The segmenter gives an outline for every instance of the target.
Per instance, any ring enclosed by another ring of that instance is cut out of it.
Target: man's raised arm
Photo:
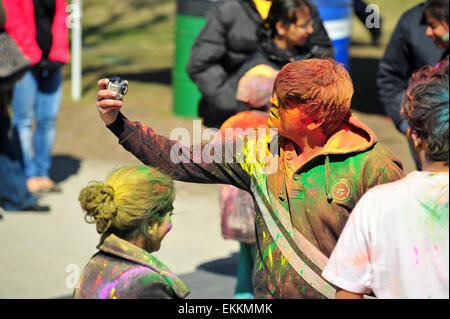
[[[120,111],[123,105],[122,100],[115,100],[116,92],[107,89],[109,79],[100,79],[98,83],[97,106],[100,116],[109,129],[118,137],[121,145],[145,164],[156,168],[169,175],[176,180],[188,182],[230,184],[245,190],[250,188],[250,177],[236,160],[234,152],[234,146],[232,138],[225,144],[225,139],[212,144],[195,144],[189,147],[184,145],[177,141],[171,140],[154,132],[151,128],[142,125],[138,122],[129,121]]]
[[[118,115],[120,109],[123,105],[122,99],[118,100],[114,98],[118,95],[115,91],[107,90],[107,86],[110,80],[105,78],[99,80],[97,84],[98,84],[97,102],[96,105],[102,119],[106,125],[112,124],[116,119]]]

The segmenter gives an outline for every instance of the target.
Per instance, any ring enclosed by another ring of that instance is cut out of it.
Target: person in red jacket
[[[28,190],[32,192],[55,190],[55,184],[49,177],[49,171],[51,164],[51,152],[55,134],[55,122],[59,110],[62,93],[62,75],[61,66],[69,61],[69,49],[66,6],[66,0],[44,0],[40,1],[24,0],[3,0],[6,16],[5,29],[16,42],[33,66],[14,87],[12,100],[13,118],[12,124],[15,136],[20,142],[22,157]],[[35,119],[36,123],[33,139],[32,123]]]

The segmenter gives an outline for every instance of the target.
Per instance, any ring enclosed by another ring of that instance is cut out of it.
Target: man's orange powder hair
[[[350,109],[351,101],[354,91],[352,81],[348,73],[342,65],[331,59],[308,59],[290,63],[284,66],[275,80],[274,88],[280,107],[285,108],[291,108],[300,106],[309,118],[319,121],[324,120],[322,125],[323,133],[329,136],[337,130],[349,113]]]

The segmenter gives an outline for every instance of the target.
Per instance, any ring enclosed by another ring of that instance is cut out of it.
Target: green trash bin
[[[197,108],[201,95],[196,85],[190,79],[186,71],[186,67],[192,46],[198,34],[205,24],[207,11],[224,0],[177,0],[176,32],[175,47],[175,64],[172,75],[173,81],[173,109],[175,114],[184,117],[198,117]]]

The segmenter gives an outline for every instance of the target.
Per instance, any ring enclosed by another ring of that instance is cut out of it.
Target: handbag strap
[[[329,283],[312,268],[309,262],[303,260],[300,255],[296,253],[291,243],[293,241],[297,249],[308,259],[317,266],[320,271],[324,269],[329,259],[293,226],[290,213],[279,203],[277,199],[273,200],[270,204],[277,213],[278,223],[267,208],[266,204],[261,196],[255,196],[257,202],[266,225],[273,240],[282,253],[284,257],[301,278],[319,293],[327,299],[335,299],[336,288]],[[256,187],[252,182],[253,193],[257,195]],[[286,175],[283,180],[285,191],[287,191],[286,182]],[[364,295],[363,299],[374,299],[370,296]],[[286,174],[285,167],[283,167],[284,174]],[[285,232],[281,229],[284,228]],[[291,240],[287,237],[290,236]]]
[[[14,83],[24,75],[27,70],[31,67],[31,62],[28,60],[12,38],[5,32],[0,32],[0,89],[11,88]]]

